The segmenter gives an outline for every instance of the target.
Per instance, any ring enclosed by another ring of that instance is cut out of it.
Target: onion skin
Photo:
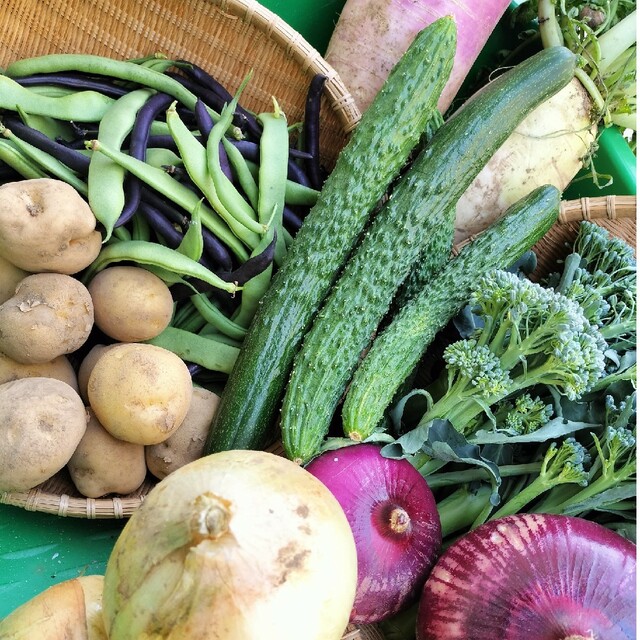
[[[8,640],[108,640],[102,617],[102,601],[103,579],[102,575],[86,575],[56,584],[44,590],[16,609],[0,622],[0,639]]]
[[[333,493],[344,510],[352,529],[358,554],[358,583],[354,605],[350,618],[351,622],[359,624],[378,622],[400,611],[416,600],[431,568],[435,562],[441,545],[441,528],[434,497],[424,478],[407,460],[396,460],[383,457],[377,444],[357,444],[321,454],[307,465],[306,469],[321,480]]]
[[[292,461],[263,451],[226,451],[198,459],[178,469],[157,484],[124,527],[107,562],[103,602],[109,640],[248,640],[254,638],[281,640],[339,640],[344,633],[355,594],[357,566],[355,545],[351,531],[340,505],[322,483]]]
[[[571,516],[540,514],[517,514],[488,522],[457,541],[440,557],[425,585],[419,607],[417,623],[417,640],[536,640],[629,640],[635,637],[635,545],[616,533],[594,522]]]

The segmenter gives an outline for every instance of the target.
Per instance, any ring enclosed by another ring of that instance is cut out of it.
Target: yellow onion
[[[107,640],[102,614],[102,599],[103,577],[99,575],[87,575],[61,582],[46,589],[16,609],[0,622],[0,639],[7,640]]]
[[[355,596],[357,569],[355,544],[348,521],[337,500],[319,480],[293,462],[270,453],[258,451],[226,451],[201,458],[178,469],[157,484],[124,527],[109,558],[106,569],[103,604],[106,626],[110,640],[254,640],[340,640],[346,627]]]

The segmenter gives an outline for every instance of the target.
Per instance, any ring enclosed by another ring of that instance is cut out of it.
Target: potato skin
[[[0,255],[0,304],[11,298],[15,294],[15,290],[19,282],[30,274],[27,272],[17,267]]]
[[[93,262],[101,249],[102,239],[100,232],[96,230],[96,219],[88,204],[73,187],[60,180],[49,178],[40,178],[7,183],[0,187],[0,254],[17,267],[30,272],[52,272],[68,274],[77,273]]]
[[[89,419],[85,433],[69,461],[67,467],[74,485],[81,494],[89,498],[97,498],[111,493],[128,494],[140,487],[146,476],[146,465],[143,445],[126,442],[115,438],[100,424],[93,411],[88,409]]]
[[[85,432],[87,424],[87,412],[79,395],[67,384],[56,379],[35,377],[6,382],[0,386],[0,491],[26,491],[47,480],[66,465]]]
[[[43,377],[54,378],[67,383],[77,392],[79,391],[77,377],[74,369],[69,360],[66,356],[62,355],[49,362],[34,364],[24,364],[17,362],[0,352],[0,384],[14,380],[30,377]]]
[[[81,347],[89,337],[94,321],[93,304],[87,288],[78,280],[68,275],[53,273],[41,273],[28,276],[19,283],[14,296],[0,305],[0,350],[14,360],[24,364],[32,364],[49,362],[59,356],[71,353]]]
[[[158,479],[162,479],[177,469],[201,457],[203,453],[207,436],[219,402],[219,396],[211,391],[201,387],[194,387],[193,394],[188,413],[182,423],[170,437],[160,443],[145,447],[146,464],[150,472]]]
[[[113,266],[100,271],[87,286],[94,304],[95,323],[106,335],[121,342],[139,342],[156,337],[167,327],[173,314],[173,300],[170,290],[163,280],[146,269],[135,266]]]
[[[177,355],[163,348],[144,343],[120,343],[105,349],[94,365],[89,377],[87,390],[90,405],[100,422],[114,437],[130,442],[141,444],[156,444],[168,438],[180,425],[188,412],[194,387],[187,366]]]

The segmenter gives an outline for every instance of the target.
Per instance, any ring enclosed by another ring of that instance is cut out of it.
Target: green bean
[[[191,216],[187,230],[182,240],[176,250],[195,261],[199,261],[202,256],[204,248],[204,242],[202,233],[201,214],[202,200],[195,209],[191,212]]]
[[[242,341],[237,340],[226,335],[218,331],[211,325],[207,324],[198,332],[199,335],[205,337],[210,337],[214,339],[218,342],[226,344],[235,347],[239,349],[242,345]]]
[[[35,114],[26,113],[18,104],[16,110],[24,123],[29,126],[46,135],[50,138],[54,140],[58,138],[65,139],[69,139],[73,138],[73,131],[69,123],[46,116]]]
[[[273,270],[273,263],[261,272],[249,280],[244,284],[239,308],[237,312],[232,318],[233,322],[247,329],[254,316],[262,297],[265,293],[270,284]],[[255,250],[252,255],[258,255],[264,251],[273,240],[275,228],[271,227],[269,231]]]
[[[40,115],[44,115],[65,121],[92,122],[100,121],[114,100],[98,92],[90,90],[76,91],[70,94],[57,97],[42,95],[22,86],[10,78],[4,75],[0,75],[0,108],[15,111],[18,104],[25,112]]]
[[[224,281],[208,269],[199,263],[163,245],[153,242],[131,240],[127,242],[117,242],[104,247],[98,256],[83,274],[82,281],[87,283],[100,271],[109,265],[115,262],[129,261],[160,268],[179,275],[195,278],[230,293],[234,293],[242,288],[236,284]]]
[[[5,70],[6,76],[15,77],[37,73],[44,73],[66,71],[78,71],[91,74],[106,76],[136,83],[168,94],[192,110],[195,108],[197,97],[176,80],[152,68],[147,68],[141,64],[97,55],[81,54],[50,54],[29,58],[23,58],[12,63]],[[242,133],[234,126],[229,132],[236,137],[242,137]],[[210,108],[209,111],[216,122],[220,115]]]
[[[125,206],[126,198],[124,185],[127,172],[122,166],[107,156],[99,153],[93,155],[89,163],[88,182],[88,200],[96,218],[105,227],[105,240],[109,239],[115,225]],[[133,127],[137,113],[155,91],[148,89],[139,89],[132,91],[117,99],[105,113],[98,127],[98,140],[107,142],[114,147],[120,149],[126,137]]]
[[[206,321],[194,306],[190,303],[187,307],[183,308],[182,313],[176,316],[175,320],[171,322],[170,326],[193,333],[197,333],[203,329],[206,325]]]
[[[261,160],[258,175],[259,198],[258,203],[258,220],[264,224],[273,224],[277,232],[275,258],[276,264],[281,264],[286,252],[282,220],[285,201],[285,194],[288,168],[289,146],[289,135],[286,117],[274,98],[274,111],[270,113],[259,113],[257,119],[264,129],[260,138],[260,156]]]
[[[182,121],[174,105],[167,110],[166,119],[170,133],[177,145],[186,170],[193,181],[202,192],[210,204],[234,233],[239,238],[249,247],[253,249],[260,242],[260,234],[264,234],[265,228],[256,221],[241,211],[231,212],[221,201],[215,185],[207,167],[206,148],[199,142]]]
[[[181,166],[183,162],[181,157],[173,151],[169,149],[157,147],[148,147],[146,150],[146,154],[145,161],[153,167],[162,168],[169,166]]]
[[[198,195],[174,179],[161,169],[149,165],[109,146],[97,140],[93,140],[88,143],[88,148],[103,153],[120,164],[131,173],[150,186],[158,191],[184,210],[190,212],[196,207],[199,201]],[[215,211],[203,204],[201,211],[202,223],[209,229],[221,240],[225,243],[241,262],[247,261],[249,254],[245,248]]]
[[[39,166],[35,165],[31,159],[26,156],[14,145],[8,140],[4,139],[0,139],[0,160],[4,162],[12,168],[24,178],[28,179],[41,178],[47,177],[47,175]]]
[[[301,205],[312,206],[318,201],[319,192],[312,188],[294,181],[287,179],[285,185],[285,203],[289,205]],[[259,164],[245,159],[245,164],[255,179],[259,174]]]
[[[105,241],[107,242],[128,241],[132,240],[132,234],[125,226],[120,226],[115,229],[109,241]]]
[[[77,174],[64,164],[50,154],[37,148],[29,143],[19,138],[8,129],[4,124],[0,123],[0,134],[11,141],[22,153],[42,168],[45,172],[54,176],[68,183],[83,195],[87,196],[87,183],[82,180]]]
[[[132,229],[131,232],[131,239],[136,240],[149,241],[151,238],[151,230],[149,224],[144,216],[140,215],[133,215],[131,222]]]
[[[241,341],[246,334],[246,329],[228,318],[204,293],[193,295],[190,299],[195,307],[208,324],[214,327],[220,332],[234,339]],[[244,287],[242,296],[244,296]]]
[[[262,225],[257,223],[259,218],[254,209],[242,196],[235,186],[223,172],[220,161],[220,145],[224,138],[225,131],[232,121],[237,108],[239,97],[251,77],[249,74],[243,81],[232,100],[221,110],[220,119],[213,127],[208,136],[206,146],[206,156],[208,172],[212,179],[222,205],[230,211],[235,212],[243,220],[249,220],[256,223],[257,233],[265,234],[267,221],[261,219]],[[256,228],[246,225],[250,228]]]
[[[233,170],[239,183],[253,208],[257,210],[258,204],[259,190],[254,175],[247,164],[247,162],[239,150],[223,136],[222,142]],[[256,167],[256,176],[257,174],[257,165]]]
[[[29,86],[28,90],[35,94],[54,98],[72,95],[78,92],[77,88],[55,85],[38,84]]]
[[[198,364],[211,371],[217,371],[230,374],[240,349],[216,340],[216,339],[169,326],[153,339],[146,341],[150,344],[162,347],[176,354],[186,361]]]

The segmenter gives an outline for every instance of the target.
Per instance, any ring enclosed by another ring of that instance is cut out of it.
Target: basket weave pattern
[[[18,59],[51,53],[90,53],[122,59],[140,57],[159,52],[175,59],[182,58],[203,66],[233,93],[251,70],[254,75],[242,95],[242,106],[257,111],[271,109],[274,95],[291,123],[300,121],[304,112],[306,92],[311,78],[319,72],[327,76],[321,113],[323,128],[321,136],[322,162],[331,168],[349,133],[361,117],[353,99],[335,71],[303,37],[277,16],[254,0],[144,0],[138,3],[125,0],[3,0],[1,8],[3,32],[0,36],[0,67]]]

